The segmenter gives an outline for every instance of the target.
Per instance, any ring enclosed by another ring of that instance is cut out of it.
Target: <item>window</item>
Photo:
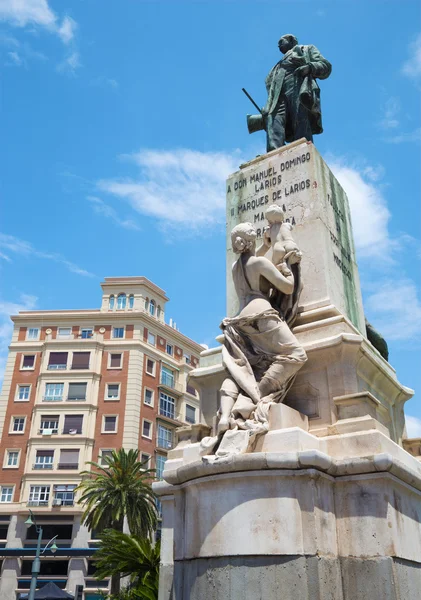
[[[134,305],[134,295],[130,295],[129,298],[129,309],[133,309]]]
[[[191,359],[190,355],[185,354],[184,356],[185,362],[186,364],[190,365],[191,363]]]
[[[67,368],[67,364],[68,352],[50,352],[48,367],[48,370],[62,370]]]
[[[57,337],[62,338],[70,338],[71,336],[72,331],[71,327],[59,327],[57,333]]]
[[[63,399],[64,383],[46,383],[44,401],[60,401]]]
[[[155,393],[151,390],[146,388],[144,391],[144,403],[149,406],[153,406],[154,394]]]
[[[105,433],[115,433],[117,430],[117,416],[104,416],[103,419],[103,428],[102,432]]]
[[[167,354],[170,354],[168,355],[173,356],[173,346],[169,344],[166,345],[166,350]]]
[[[173,445],[173,430],[166,427],[158,423],[158,432],[157,430],[158,438],[158,447],[166,449],[171,449]]]
[[[82,432],[83,419],[83,415],[65,415],[64,425],[63,430],[63,434],[81,434]]]
[[[158,480],[162,480],[163,476],[164,466],[167,459],[167,458],[168,457],[157,454],[156,457],[156,477]]]
[[[191,405],[186,404],[186,422],[195,424],[194,423],[196,422],[195,411],[196,411],[195,407],[189,406]]]
[[[42,433],[51,432],[53,435],[58,433],[59,415],[45,415],[41,416],[40,431],[41,435]]]
[[[144,306],[146,311],[150,310],[149,309],[149,301],[147,297],[145,300],[145,302]]]
[[[160,306],[158,306],[157,311],[157,319],[161,319],[162,310]]]
[[[30,386],[24,385],[26,386],[20,385],[18,387],[18,392],[16,400],[23,401],[29,401],[30,393]]]
[[[85,382],[83,383],[69,383],[69,387],[67,399],[73,401],[86,400],[87,383]]]
[[[119,327],[121,328],[114,327],[113,329],[113,333],[112,337],[115,338],[124,338],[124,327]]]
[[[187,384],[186,389],[186,391],[190,394],[194,396],[196,396],[196,392],[195,388],[194,388],[191,386]]]
[[[25,421],[25,417],[13,417],[12,420],[12,431],[16,433],[21,433],[24,431]]]
[[[35,355],[24,355],[23,358],[21,369],[24,370],[29,370],[34,368],[35,360]]]
[[[53,469],[54,450],[38,450],[36,453],[35,463],[33,467],[35,469]]]
[[[6,462],[6,466],[9,467],[17,467],[19,463],[19,450],[8,450],[7,453]]]
[[[29,328],[27,332],[27,340],[38,340],[39,336],[39,328]]]
[[[0,491],[1,489],[0,496],[0,501],[1,503],[5,503],[12,502],[14,486],[1,486]]]
[[[90,356],[90,352],[74,352],[73,354],[72,367],[70,367],[74,370],[79,369],[89,369]]]
[[[117,298],[117,310],[121,310],[126,308],[126,294],[122,293],[123,294],[119,294]]]
[[[115,303],[115,299],[114,295],[111,295],[109,298],[109,310],[113,310],[114,308]]]
[[[151,316],[155,316],[155,307],[156,309],[155,301],[153,300],[151,300],[149,304],[149,312]]]
[[[146,373],[151,374],[149,375],[155,376],[155,361],[149,358],[148,358],[146,362]]]
[[[160,394],[160,402],[159,413],[164,416],[175,419],[175,399],[162,392]]]
[[[93,337],[93,328],[89,327],[90,328],[82,328],[81,331],[80,337],[83,339],[88,339]]]
[[[48,505],[50,493],[50,486],[44,485],[36,485],[30,487],[29,500],[28,504],[36,506],[44,505]]]
[[[115,399],[119,399],[120,389],[120,384],[108,384],[107,387],[107,392],[106,399],[111,400]]]
[[[141,456],[140,462],[142,463],[143,468],[148,469],[150,468],[150,455],[146,453],[142,453]]]
[[[156,342],[156,336],[150,332],[148,332],[148,343],[154,346],[155,346]]]
[[[60,461],[58,465],[58,469],[67,470],[78,470],[79,466],[79,449],[62,449],[60,452]]]
[[[174,372],[170,369],[164,366],[162,366],[161,371],[161,384],[165,385],[169,387],[174,388],[175,381]]]
[[[147,420],[143,419],[142,430],[142,436],[143,436],[150,439],[152,438],[152,422],[151,422]]]
[[[109,355],[109,368],[121,368],[122,357],[122,353],[113,353]]]
[[[100,465],[103,466],[109,466],[107,459],[111,458],[113,450],[109,449],[102,449],[100,455]]]
[[[54,485],[53,489],[54,495],[53,505],[74,506],[74,491],[77,485]]]

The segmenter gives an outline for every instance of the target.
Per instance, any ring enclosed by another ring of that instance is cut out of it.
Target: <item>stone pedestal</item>
[[[361,333],[365,332],[359,277],[357,268],[348,200],[344,191],[312,143],[303,139],[259,157],[241,166],[240,170],[227,179],[227,313],[229,317],[237,313],[238,307],[231,276],[231,268],[235,258],[231,248],[230,233],[233,227],[242,221],[254,223],[259,238],[266,223],[264,215],[265,209],[274,202],[284,208],[285,219],[294,225],[293,236],[303,254],[302,266],[303,292],[301,297],[302,311],[310,311],[318,308],[325,307],[345,315]]]
[[[293,237],[303,253],[302,268],[303,291],[293,331],[308,357],[282,404],[270,407],[269,431],[244,444],[236,443],[237,455],[207,456],[203,437],[215,435],[220,385],[226,376],[220,346],[203,352],[199,367],[190,373],[190,382],[201,394],[201,425],[181,428],[177,447],[168,453],[163,482],[153,484],[163,508],[162,547],[159,600],[253,600],[260,598],[267,600],[419,600],[421,586],[421,440],[405,441],[404,403],[414,392],[400,384],[392,367],[367,340],[347,197],[312,144],[302,140],[243,165],[227,182],[227,232],[239,222],[250,221],[263,232],[265,207],[274,202],[282,206],[286,217],[294,224]],[[228,247],[228,315],[237,312],[230,275],[234,257]]]

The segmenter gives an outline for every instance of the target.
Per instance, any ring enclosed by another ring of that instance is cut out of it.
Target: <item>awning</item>
[[[47,549],[43,556],[80,557],[91,557],[99,548],[57,548],[56,552],[52,553],[50,549]],[[36,556],[36,548],[0,548],[0,557],[11,557]]]
[[[53,582],[48,582],[47,584],[35,592],[34,596],[34,600],[74,600],[74,595],[70,594],[65,591],[61,589]],[[28,599],[29,594],[20,594],[20,600]]]

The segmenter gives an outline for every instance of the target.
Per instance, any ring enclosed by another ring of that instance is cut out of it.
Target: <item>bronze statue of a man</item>
[[[311,142],[314,134],[322,133],[320,101],[320,90],[315,78],[325,79],[331,74],[331,65],[313,45],[299,45],[296,37],[290,33],[281,37],[278,43],[279,49],[284,56],[271,70],[265,81],[268,95],[268,99],[260,117],[248,116],[249,133],[261,129],[265,129],[267,133],[267,152],[283,146],[286,142],[290,142],[304,137]]]

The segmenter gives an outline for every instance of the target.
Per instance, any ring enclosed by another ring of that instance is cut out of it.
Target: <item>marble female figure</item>
[[[284,319],[269,303],[270,290],[275,289],[285,294],[292,294],[294,290],[294,277],[286,262],[294,255],[295,250],[285,257],[285,263],[282,269],[276,268],[267,257],[256,256],[256,231],[251,223],[243,223],[234,228],[231,235],[233,250],[240,255],[234,264],[232,273],[236,291],[240,302],[240,311],[236,317],[224,319],[221,326],[224,333],[223,362],[228,375],[221,386],[219,420],[217,431],[219,438],[229,429],[243,429],[258,434],[268,430],[268,414],[271,404],[282,401],[286,394],[297,372],[307,360],[306,354],[292,333]]]

